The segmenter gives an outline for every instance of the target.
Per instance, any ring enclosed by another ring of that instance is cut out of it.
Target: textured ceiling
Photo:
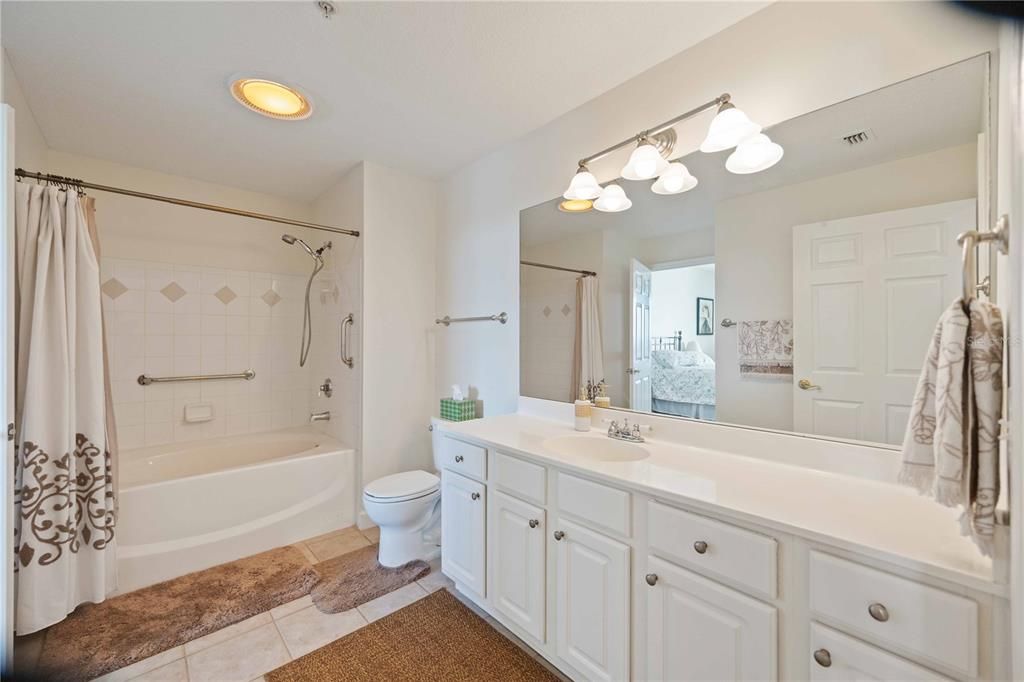
[[[313,199],[356,162],[369,160],[429,176],[442,176],[546,123],[756,11],[768,3],[695,2],[485,3],[339,3],[334,19],[323,20],[314,2],[2,2],[2,42],[50,148],[298,199]],[[231,75],[256,74],[296,85],[312,96],[315,114],[304,122],[284,122],[262,118],[233,102],[227,87]]]

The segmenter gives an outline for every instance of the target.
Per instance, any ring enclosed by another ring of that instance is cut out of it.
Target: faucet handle
[[[608,430],[608,434],[611,435],[616,433],[618,428],[618,423],[614,420],[604,420],[607,421],[611,421]]]

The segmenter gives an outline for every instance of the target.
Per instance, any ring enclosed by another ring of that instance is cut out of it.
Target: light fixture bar
[[[631,137],[592,155],[579,160],[579,166],[584,167],[620,149],[636,143],[645,138],[653,136],[666,130],[685,120],[714,107],[727,103],[732,97],[726,93],[714,99],[649,129],[643,131]]]

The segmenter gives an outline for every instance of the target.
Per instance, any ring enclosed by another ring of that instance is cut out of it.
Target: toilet
[[[380,529],[378,562],[385,567],[396,567],[417,559],[431,560],[440,554],[440,477],[427,471],[413,470],[382,477],[367,484],[364,489],[363,504],[367,515]],[[438,425],[440,420],[432,419],[432,446],[435,468],[439,470],[440,432]]]

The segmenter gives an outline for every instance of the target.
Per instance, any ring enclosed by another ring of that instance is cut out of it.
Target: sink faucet
[[[623,422],[621,428],[615,420],[611,421],[607,434],[611,438],[631,442],[642,443],[645,439],[640,435],[641,425],[634,423],[631,428],[627,417]]]
[[[310,423],[321,421],[329,421],[331,417],[330,411],[323,411],[321,412],[317,412],[311,413],[310,418]]]

